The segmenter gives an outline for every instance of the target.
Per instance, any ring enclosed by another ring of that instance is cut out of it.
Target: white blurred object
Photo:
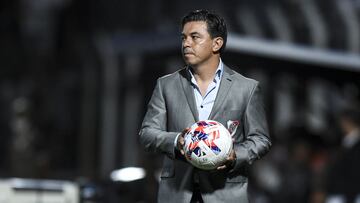
[[[112,181],[116,181],[127,182],[135,181],[141,179],[143,179],[146,175],[146,173],[144,169],[143,168],[133,167],[126,167],[128,168],[124,168],[117,170],[112,171],[110,177]]]
[[[281,188],[281,175],[277,169],[275,168],[273,164],[265,161],[263,161],[257,163],[254,168],[254,171],[257,183],[264,189],[273,193],[279,192]]]
[[[360,194],[358,194],[355,200],[355,203],[360,203]]]
[[[79,188],[77,184],[69,181],[42,180],[26,179],[12,178],[10,179],[4,179],[0,180],[0,203],[50,203],[79,203]]]
[[[307,97],[306,124],[308,129],[313,133],[320,134],[329,128],[329,124],[327,120],[327,116],[331,109],[331,92],[337,90],[326,81],[319,78],[315,78],[308,82],[307,91]]]
[[[345,199],[344,196],[340,195],[333,195],[329,196],[326,200],[325,203],[345,203]]]
[[[333,195],[329,196],[326,200],[325,203],[345,203],[345,199],[343,195]],[[359,193],[356,197],[355,201],[353,202],[356,203],[360,203],[360,195]]]

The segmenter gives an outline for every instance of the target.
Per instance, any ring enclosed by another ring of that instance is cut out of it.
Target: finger
[[[185,144],[185,141],[183,137],[179,137],[178,143],[179,143],[181,147]]]
[[[226,169],[227,166],[226,165],[222,165],[222,166],[217,167],[217,170],[221,170]]]
[[[227,160],[227,162],[231,162],[235,160],[233,157],[229,157],[225,160]]]
[[[180,137],[180,142],[184,143],[185,140],[184,137]]]
[[[236,155],[233,153],[232,153],[225,159],[232,161],[236,159]]]
[[[182,135],[186,134],[190,129],[191,128],[186,128],[182,131]]]
[[[231,156],[232,160],[236,159],[236,154],[234,150],[232,150],[229,156],[230,158]]]
[[[185,154],[184,151],[184,150],[181,149],[180,151],[183,156]]]

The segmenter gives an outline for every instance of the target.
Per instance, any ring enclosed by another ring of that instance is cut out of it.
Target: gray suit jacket
[[[190,75],[187,67],[172,74],[159,78],[156,85],[140,130],[140,138],[141,142],[147,150],[158,152],[165,154],[159,187],[158,202],[190,202],[192,194],[192,186],[194,182],[199,183],[202,196],[205,202],[248,202],[247,191],[247,167],[255,160],[260,158],[268,152],[271,145],[263,104],[261,98],[260,89],[257,81],[249,79],[230,69],[224,65],[224,71],[217,96],[212,110],[209,119],[218,121],[227,127],[227,121],[236,121],[240,123],[234,136],[235,140],[234,147],[237,159],[233,169],[220,171],[205,171],[195,168],[181,157],[178,150],[174,149],[174,141],[178,133],[189,127],[199,119],[192,87],[190,81]]]

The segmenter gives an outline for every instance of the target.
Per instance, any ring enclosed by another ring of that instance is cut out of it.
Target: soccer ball
[[[206,170],[211,170],[216,168],[224,163],[232,150],[233,146],[232,139],[230,134],[228,130],[220,123],[216,121],[210,120],[206,120],[197,122],[191,126],[190,130],[184,135],[184,150],[186,159],[194,166],[201,169]]]

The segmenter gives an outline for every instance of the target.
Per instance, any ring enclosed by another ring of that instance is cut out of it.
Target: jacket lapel
[[[222,106],[222,104],[225,100],[232,85],[232,76],[234,73],[233,71],[224,64],[224,72],[222,76],[220,85],[215,101],[209,117],[210,120],[214,118],[214,116],[218,113]]]
[[[188,70],[188,68],[185,68],[180,71],[180,78],[183,89],[185,95],[190,108],[196,122],[197,120],[198,122],[198,112],[196,106],[195,98],[194,95],[193,88],[191,85],[191,76]]]

